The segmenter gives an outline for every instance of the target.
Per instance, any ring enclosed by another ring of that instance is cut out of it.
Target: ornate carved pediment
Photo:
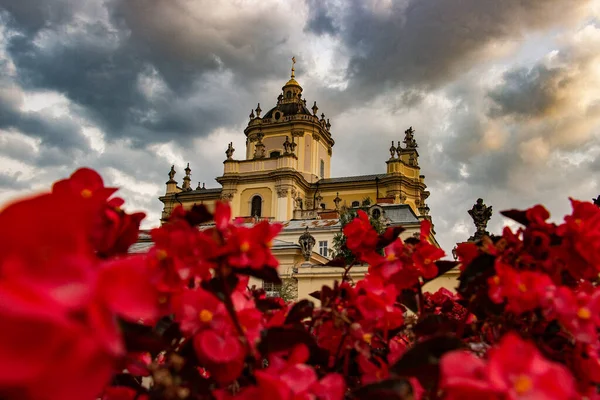
[[[224,201],[230,201],[233,199],[234,195],[234,193],[232,192],[224,192],[220,194],[220,199]]]
[[[285,187],[277,187],[276,189],[278,197],[280,198],[284,198],[287,197],[289,188]]]

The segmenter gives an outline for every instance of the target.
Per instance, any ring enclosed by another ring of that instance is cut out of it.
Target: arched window
[[[261,217],[262,215],[262,199],[260,196],[256,195],[252,198],[251,205],[251,217]]]
[[[358,207],[360,206],[360,202],[358,201],[353,201],[351,206],[354,208]]]
[[[375,219],[379,219],[381,216],[381,211],[378,209],[374,209],[372,212],[372,217]]]
[[[286,96],[287,99],[291,99],[292,97],[292,93],[291,91],[287,91]]]

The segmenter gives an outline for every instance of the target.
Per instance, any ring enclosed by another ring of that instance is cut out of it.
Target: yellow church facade
[[[335,141],[331,123],[319,109],[315,100],[309,110],[301,85],[295,80],[295,71],[292,65],[291,78],[284,84],[275,106],[262,115],[260,104],[250,113],[248,124],[244,131],[246,138],[246,148],[240,152],[230,143],[225,152],[223,174],[215,179],[221,187],[207,188],[203,185],[192,189],[190,164],[185,169],[181,185],[175,178],[176,172],[174,165],[170,171],[165,193],[159,200],[163,203],[162,222],[166,220],[177,205],[188,208],[196,204],[204,204],[212,211],[217,200],[230,202],[233,217],[243,217],[248,224],[263,220],[282,222],[284,228],[274,243],[273,251],[280,263],[280,275],[291,285],[293,297],[302,298],[341,277],[340,268],[325,266],[332,254],[333,237],[342,230],[338,219],[342,210],[360,207],[387,226],[400,225],[407,229],[402,233],[403,239],[419,233],[420,222],[424,219],[431,219],[426,201],[429,195],[418,161],[417,144],[412,127],[405,131],[403,143],[389,149],[390,156],[380,174],[345,177],[331,177],[331,163]],[[366,267],[355,267],[352,274],[354,280],[360,279],[366,271]],[[282,289],[266,286],[266,290],[274,292]],[[437,245],[433,231],[429,240]]]

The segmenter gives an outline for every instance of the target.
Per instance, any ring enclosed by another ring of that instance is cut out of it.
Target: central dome
[[[298,103],[294,102],[295,103],[282,103],[273,108],[266,113],[263,118],[273,118],[277,120],[276,115],[277,112],[280,112],[281,114],[280,118],[284,116],[301,114],[308,115],[312,115],[309,109],[302,103]]]

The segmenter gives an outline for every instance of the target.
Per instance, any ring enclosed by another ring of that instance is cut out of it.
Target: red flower
[[[98,221],[92,233],[91,238],[94,247],[100,256],[105,257],[122,254],[126,254],[130,246],[138,240],[139,228],[141,222],[145,217],[145,213],[126,214],[121,208],[125,201],[120,198],[113,198],[107,202],[102,213],[98,217]]]
[[[561,287],[556,292],[553,300],[553,304],[557,318],[567,331],[571,333],[576,340],[583,343],[592,344],[597,343],[598,337],[596,328],[600,326],[600,289],[595,289],[593,293],[589,294],[583,291],[574,292],[571,288]]]
[[[544,359],[534,344],[524,341],[512,332],[503,337],[497,347],[490,350],[487,363],[471,354],[466,352],[460,351],[448,353],[442,357],[440,366],[441,370],[441,377],[440,386],[446,393],[446,399],[545,399],[552,400],[577,398],[573,378],[567,369],[562,365]]]
[[[346,244],[347,248],[359,257],[374,252],[379,239],[378,234],[370,223],[369,216],[364,211],[359,210],[356,217],[343,228],[343,232],[346,237]]]
[[[267,398],[275,400],[317,399],[328,400],[343,400],[345,389],[345,383],[343,377],[337,374],[328,374],[319,381],[318,377],[313,368],[307,365],[300,363],[302,359],[293,356],[294,350],[291,356],[287,361],[276,357],[269,358],[269,368],[256,372],[257,384],[260,390],[261,396],[256,398]],[[303,350],[301,354],[307,354]]]
[[[471,242],[467,242],[463,243],[459,243],[456,249],[456,254],[458,259],[460,263],[459,270],[464,271],[469,264],[478,256],[481,254],[480,250],[476,244]]]
[[[191,336],[202,330],[211,329],[222,331],[227,330],[230,322],[223,302],[212,294],[202,289],[198,288],[193,290],[187,290],[174,300],[176,321],[180,323],[180,328],[185,335]]]
[[[357,284],[357,290],[359,294],[355,301],[356,306],[360,312],[365,321],[361,321],[362,324],[366,323],[376,329],[390,330],[401,326],[404,320],[403,315],[403,310],[396,305],[396,299],[398,294],[393,285],[385,285],[383,281],[373,276],[369,276]]]
[[[382,360],[377,357],[373,357],[378,364],[369,361],[364,355],[360,354],[357,358],[358,365],[362,373],[361,378],[361,383],[365,385],[381,381],[381,380],[386,379],[389,375],[388,365]]]
[[[518,272],[509,266],[497,261],[496,266],[497,275],[489,279],[489,295],[491,300],[497,303],[502,303],[506,298],[507,304],[507,310],[520,314],[541,307],[548,305],[549,299],[553,292],[555,287],[549,276],[543,273],[528,271]]]
[[[263,221],[250,228],[234,226],[231,227],[230,234],[226,237],[227,243],[225,247],[228,265],[239,268],[250,268],[254,269],[271,268],[275,268],[279,265],[277,259],[272,255],[271,250],[272,242],[282,228],[282,224],[271,224],[267,221]]]

